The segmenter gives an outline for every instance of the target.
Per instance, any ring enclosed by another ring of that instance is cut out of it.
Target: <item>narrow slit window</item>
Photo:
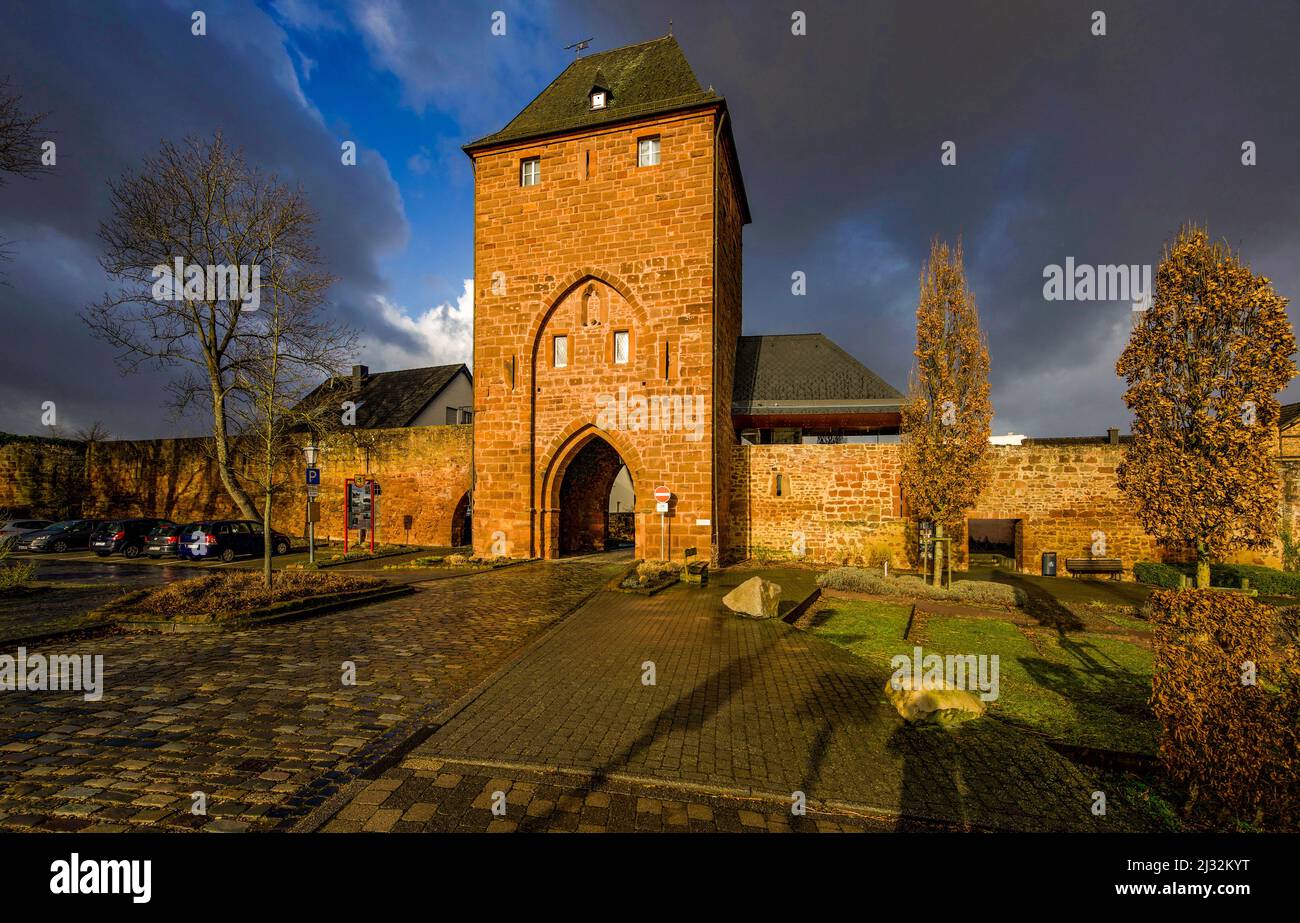
[[[617,364],[625,364],[628,362],[629,350],[629,331],[616,331],[614,334],[614,362]]]
[[[562,335],[554,337],[553,344],[553,366],[557,368],[563,368],[568,366],[568,340],[567,336]]]
[[[528,158],[521,161],[521,186],[532,186],[540,184],[540,158]]]
[[[785,496],[787,485],[783,474],[775,474],[774,495],[779,498]]]
[[[638,166],[642,167],[658,165],[660,161],[660,137],[653,137],[638,139]]]

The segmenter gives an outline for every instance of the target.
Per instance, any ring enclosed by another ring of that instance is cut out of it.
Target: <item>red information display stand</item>
[[[373,478],[369,478],[363,475],[359,475],[352,480],[345,483],[345,505],[344,554],[347,555],[349,547],[349,533],[351,529],[368,530],[370,553],[374,555],[374,537],[375,533],[374,520],[376,482]]]

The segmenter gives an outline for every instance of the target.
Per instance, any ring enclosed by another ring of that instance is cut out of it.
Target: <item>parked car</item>
[[[262,522],[238,520],[219,520],[188,525],[183,528],[179,540],[179,556],[184,559],[201,560],[219,559],[224,562],[229,562],[242,555],[262,555],[264,551]],[[272,532],[272,553],[278,555],[287,554],[291,548],[291,541],[279,532]]]
[[[27,533],[37,531],[53,525],[53,521],[37,519],[27,519],[25,520],[12,520],[0,522],[0,548],[11,546],[17,538]]]
[[[83,519],[59,522],[40,530],[24,534],[18,537],[14,545],[15,550],[20,551],[61,553],[70,550],[85,549],[89,547],[90,537],[100,520]]]
[[[181,535],[190,535],[197,528],[197,524],[189,524],[179,525],[172,523],[157,526],[149,532],[144,548],[144,553],[153,560],[164,557],[175,557],[179,555]]]
[[[99,556],[104,557],[119,552],[128,558],[138,557],[145,549],[150,532],[157,527],[175,525],[169,520],[153,517],[104,521],[91,534],[90,549]]]

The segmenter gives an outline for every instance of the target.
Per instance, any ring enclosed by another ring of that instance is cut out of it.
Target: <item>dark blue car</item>
[[[178,537],[179,556],[184,559],[197,560],[219,560],[227,563],[245,555],[262,555],[264,550],[262,522],[238,520],[218,520],[197,523],[185,526]],[[287,554],[291,549],[291,542],[287,537],[277,532],[272,532],[272,553],[276,555]]]

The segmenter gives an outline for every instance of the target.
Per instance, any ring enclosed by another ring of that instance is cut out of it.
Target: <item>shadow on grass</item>
[[[1019,575],[1004,571],[994,571],[990,579],[994,582],[1010,585],[1022,591],[1026,596],[1025,612],[1042,625],[1053,628],[1059,632],[1078,631],[1084,629],[1084,623],[1069,609],[1059,601],[1055,595],[1034,581],[1022,579]]]

